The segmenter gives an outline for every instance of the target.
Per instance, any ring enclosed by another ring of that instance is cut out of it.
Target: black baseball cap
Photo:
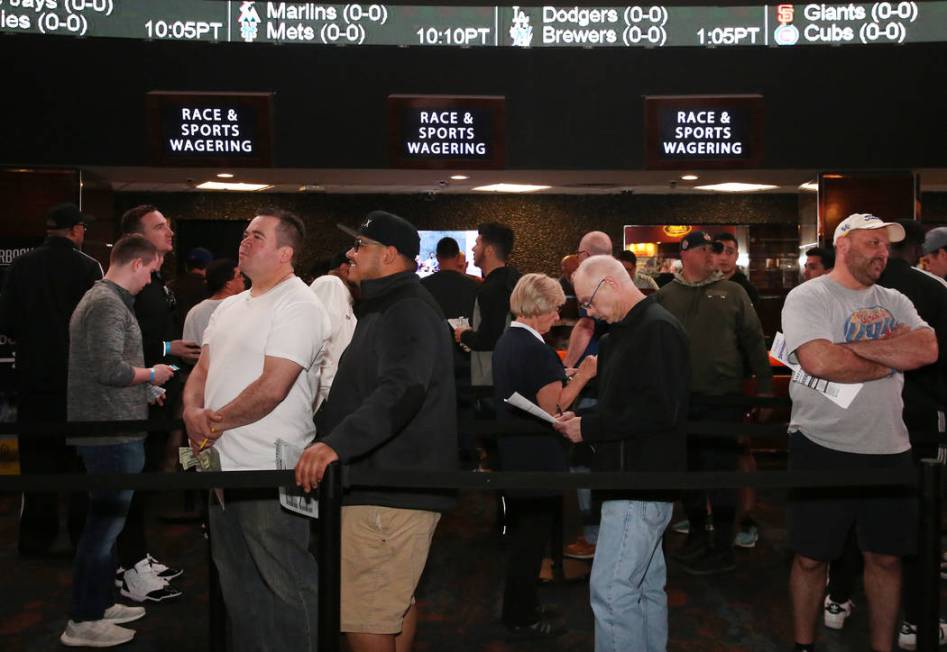
[[[710,245],[713,253],[720,253],[723,249],[723,244],[718,241],[714,241],[709,234],[703,231],[693,231],[681,239],[680,244],[680,250],[685,251],[697,246]]]
[[[400,216],[384,211],[379,210],[370,212],[363,223],[359,226],[357,231],[341,224],[336,224],[339,229],[355,238],[364,237],[370,239],[387,246],[393,246],[403,255],[408,258],[414,260],[420,251],[420,238],[416,227]]]
[[[70,203],[62,203],[51,208],[47,213],[46,228],[55,230],[70,228],[78,224],[87,224],[94,221],[93,217],[82,213],[77,205]]]

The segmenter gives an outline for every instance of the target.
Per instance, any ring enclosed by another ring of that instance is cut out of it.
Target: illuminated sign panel
[[[149,123],[149,141],[153,161],[157,165],[232,167],[266,167],[271,165],[271,93],[183,93],[156,91],[148,94],[146,99]]]
[[[432,6],[188,0],[157,2],[153,0],[10,0],[0,3],[0,33],[29,33],[57,36],[102,37],[215,42],[265,43],[362,46],[366,45],[474,47],[700,47],[892,44],[947,41],[947,2],[941,0],[830,4],[821,3],[744,6],[700,6],[638,5],[597,7],[557,6]]]
[[[388,99],[389,153],[392,166],[406,168],[432,168],[497,169],[505,166],[506,115],[505,98],[494,96],[391,95]]]
[[[763,154],[762,130],[763,112],[763,98],[758,95],[735,95],[731,96],[650,96],[645,98],[645,158],[647,167],[653,169],[722,168],[757,167],[761,163]]]

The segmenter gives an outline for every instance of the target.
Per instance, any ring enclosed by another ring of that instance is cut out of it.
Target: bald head
[[[601,231],[592,231],[585,234],[580,241],[577,253],[582,256],[612,255],[612,243],[610,237],[605,233]]]
[[[597,255],[586,259],[580,264],[574,276],[574,282],[578,285],[581,279],[584,284],[597,284],[603,277],[610,277],[621,286],[634,286],[633,280],[629,276],[621,262],[609,255]]]

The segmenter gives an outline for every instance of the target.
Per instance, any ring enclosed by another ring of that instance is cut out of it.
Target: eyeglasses
[[[599,282],[592,294],[587,301],[580,302],[578,306],[587,311],[592,308],[592,304],[594,300],[595,296],[600,288],[602,286],[606,279],[603,277]]]
[[[381,243],[369,240],[364,240],[357,238],[354,243],[352,249],[356,252],[362,247],[375,245],[380,246],[385,246]]]

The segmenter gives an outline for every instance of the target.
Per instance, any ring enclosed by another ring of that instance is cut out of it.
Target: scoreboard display
[[[365,45],[467,47],[648,47],[789,47],[807,45],[865,45],[947,41],[947,1],[850,3],[775,4],[751,6],[692,6],[638,5],[595,7],[560,6],[430,6],[189,0],[0,0],[0,33],[29,33],[49,36],[102,37],[160,40],[361,46]]]

